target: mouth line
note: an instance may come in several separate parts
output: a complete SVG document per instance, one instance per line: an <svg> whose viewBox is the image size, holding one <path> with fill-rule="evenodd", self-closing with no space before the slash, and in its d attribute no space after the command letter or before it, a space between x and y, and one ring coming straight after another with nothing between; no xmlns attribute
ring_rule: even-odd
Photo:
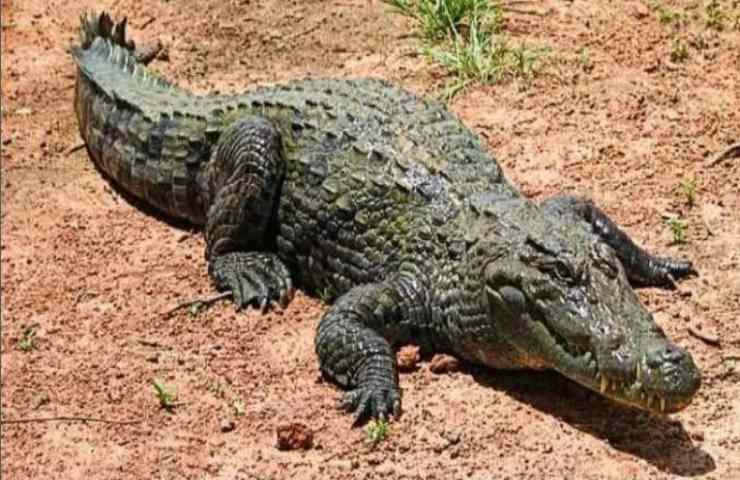
<svg viewBox="0 0 740 480"><path fill-rule="evenodd" d="M572 369L562 369L554 367L567 377L614 401L656 414L663 415L681 410L687 403L678 399L663 395L648 388L644 382L651 370L647 365L646 358L644 354L638 360L629 380L618 379L607 375L600 369L595 355L592 351L575 347L567 342L560 334L556 332L544 321L539 321L550 335L554 344L560 351L561 355L567 355L576 367Z"/></svg>
<svg viewBox="0 0 740 480"><path fill-rule="evenodd" d="M594 376L590 387L603 395L615 401L655 413L664 415L678 410L674 409L678 404L670 398L668 396L649 390L643 382L646 368L644 362L645 360L644 355L637 363L633 373L634 375L631 381L621 381L616 379L610 378L605 374L597 370L597 372Z"/></svg>

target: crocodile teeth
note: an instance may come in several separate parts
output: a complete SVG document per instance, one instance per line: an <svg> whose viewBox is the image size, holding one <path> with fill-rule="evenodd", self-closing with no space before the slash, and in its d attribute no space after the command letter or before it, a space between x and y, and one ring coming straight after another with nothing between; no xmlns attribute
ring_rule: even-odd
<svg viewBox="0 0 740 480"><path fill-rule="evenodd" d="M609 383L607 378L605 377L607 376L602 376L601 379L600 390L603 395L606 391L607 391Z"/></svg>

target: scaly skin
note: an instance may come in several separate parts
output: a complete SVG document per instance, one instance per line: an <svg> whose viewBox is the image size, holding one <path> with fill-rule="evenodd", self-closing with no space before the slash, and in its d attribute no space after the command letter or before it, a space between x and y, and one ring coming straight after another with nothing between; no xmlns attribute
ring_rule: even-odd
<svg viewBox="0 0 740 480"><path fill-rule="evenodd" d="M75 104L81 132L93 162L120 187L173 217L204 227L210 275L218 289L231 289L238 308L252 303L266 309L271 302L288 303L295 284L338 298L319 324L316 345L321 371L347 390L342 405L355 412L355 420L399 414L401 398L393 348L410 341L431 352L450 352L470 361L498 368L552 369L616 401L656 412L675 412L687 406L700 385L700 375L689 354L669 341L637 299L628 281L662 286L693 272L690 262L648 255L588 200L557 196L539 206L522 197L507 181L478 138L443 107L377 80L304 80L230 96L195 96L155 77L136 62L135 52L121 25L114 26L106 14L82 18L81 44L72 50L79 68Z"/></svg>

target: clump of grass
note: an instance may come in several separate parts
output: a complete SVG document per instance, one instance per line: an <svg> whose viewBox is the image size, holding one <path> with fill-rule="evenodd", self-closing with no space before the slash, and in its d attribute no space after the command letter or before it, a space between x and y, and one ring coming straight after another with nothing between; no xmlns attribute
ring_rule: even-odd
<svg viewBox="0 0 740 480"><path fill-rule="evenodd" d="M238 398L232 402L232 407L234 411L234 415L238 417L242 416L245 414L246 410L245 404L243 400L242 400Z"/></svg>
<svg viewBox="0 0 740 480"><path fill-rule="evenodd" d="M676 244L686 244L686 230L688 226L688 222L686 220L679 218L671 218L666 221L666 223L669 227L671 231L673 243Z"/></svg>
<svg viewBox="0 0 740 480"><path fill-rule="evenodd" d="M35 348L35 344L34 342L36 335L35 325L30 325L24 329L21 337L18 343L19 349L24 352L29 352Z"/></svg>
<svg viewBox="0 0 740 480"><path fill-rule="evenodd" d="M422 35L426 43L423 52L430 59L440 64L458 78L448 90L446 96L452 96L472 81L490 84L506 78L516 78L528 81L536 75L542 65L542 58L548 51L547 49L530 47L523 43L516 47L502 31L503 19L503 9L498 3L482 0L384 0L399 12L415 19L420 24Z"/></svg>
<svg viewBox="0 0 740 480"><path fill-rule="evenodd" d="M577 56L576 61L581 67L584 71L589 71L593 69L593 64L589 50L585 46L577 51Z"/></svg>
<svg viewBox="0 0 740 480"><path fill-rule="evenodd" d="M666 26L674 26L678 27L686 23L688 19L686 13L658 3L654 3L652 7L656 14L659 23Z"/></svg>
<svg viewBox="0 0 740 480"><path fill-rule="evenodd" d="M500 9L492 4L487 0L383 0L383 2L392 6L400 13L416 20L420 25L423 37L428 41L434 42L446 38L454 32L459 32L464 22L485 15L491 15L491 20L495 22Z"/></svg>
<svg viewBox="0 0 740 480"><path fill-rule="evenodd" d="M155 379L151 381L160 404L161 408L169 410L173 409L176 405L177 395L175 389L167 386L159 380Z"/></svg>
<svg viewBox="0 0 740 480"><path fill-rule="evenodd" d="M671 61L675 63L679 63L683 62L689 58L689 53L687 45L684 41L675 36L671 43L671 47L670 56Z"/></svg>
<svg viewBox="0 0 740 480"><path fill-rule="evenodd" d="M368 423L366 430L368 440L374 445L376 445L380 443L386 439L389 433L390 428L388 422L384 420L373 420Z"/></svg>
<svg viewBox="0 0 740 480"><path fill-rule="evenodd" d="M688 205L693 206L695 205L697 185L696 178L692 177L690 178L686 178L680 182L678 187L678 191L685 196Z"/></svg>
<svg viewBox="0 0 740 480"><path fill-rule="evenodd" d="M705 27L719 31L724 30L726 17L725 13L722 9L719 0L712 0L705 3L704 10Z"/></svg>

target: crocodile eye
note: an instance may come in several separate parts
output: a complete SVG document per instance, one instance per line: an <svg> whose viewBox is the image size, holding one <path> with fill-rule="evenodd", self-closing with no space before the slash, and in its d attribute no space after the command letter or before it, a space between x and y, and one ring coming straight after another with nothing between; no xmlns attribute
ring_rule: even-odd
<svg viewBox="0 0 740 480"><path fill-rule="evenodd" d="M559 279L564 281L569 284L575 283L574 269L570 264L563 260L558 258L549 258L537 263L539 270L550 275L554 275Z"/></svg>

